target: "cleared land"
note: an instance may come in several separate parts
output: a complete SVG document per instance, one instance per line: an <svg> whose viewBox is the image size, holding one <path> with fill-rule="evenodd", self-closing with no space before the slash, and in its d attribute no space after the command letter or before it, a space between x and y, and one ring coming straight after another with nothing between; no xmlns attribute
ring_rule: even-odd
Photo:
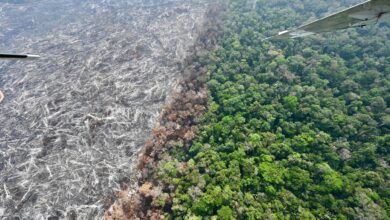
<svg viewBox="0 0 390 220"><path fill-rule="evenodd" d="M141 149L157 122L162 107L183 76L181 65L198 36L209 4L207 0L152 0L148 1L134 0L130 1L106 0L95 1L57 0L44 0L31 3L27 1L20 4L0 3L0 52L32 52L40 54L43 58L33 62L0 61L0 88L5 96L0 108L0 216L10 219L14 217L28 218L54 217L76 219L94 219L102 216L107 205L111 204L113 192L130 183L137 174L135 169Z"/></svg>

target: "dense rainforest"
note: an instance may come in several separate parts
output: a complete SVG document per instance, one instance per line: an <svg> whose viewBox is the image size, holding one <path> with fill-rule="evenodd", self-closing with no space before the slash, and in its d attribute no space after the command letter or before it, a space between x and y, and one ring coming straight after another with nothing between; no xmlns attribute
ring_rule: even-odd
<svg viewBox="0 0 390 220"><path fill-rule="evenodd" d="M390 211L390 23L380 23L375 26L307 37L303 39L262 41L265 37L285 28L296 26L347 6L356 1L288 0L229 0L227 4L223 33L218 48L202 60L208 68L207 84L209 91L208 107L201 120L198 133L190 144L184 144L179 140L163 155L153 175L153 182L163 188L161 193L153 199L154 206L162 209L168 219L389 219Z"/></svg>

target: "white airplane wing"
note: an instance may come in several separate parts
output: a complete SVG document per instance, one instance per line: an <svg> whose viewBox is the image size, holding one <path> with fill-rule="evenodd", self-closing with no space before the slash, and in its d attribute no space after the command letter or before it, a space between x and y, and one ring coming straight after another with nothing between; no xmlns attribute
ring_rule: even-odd
<svg viewBox="0 0 390 220"><path fill-rule="evenodd" d="M307 24L297 28L280 32L275 36L266 39L285 38L293 38L302 37L314 34L355 27L363 27L370 24L375 23L381 20L390 19L390 0L371 0L352 7L345 10Z"/></svg>

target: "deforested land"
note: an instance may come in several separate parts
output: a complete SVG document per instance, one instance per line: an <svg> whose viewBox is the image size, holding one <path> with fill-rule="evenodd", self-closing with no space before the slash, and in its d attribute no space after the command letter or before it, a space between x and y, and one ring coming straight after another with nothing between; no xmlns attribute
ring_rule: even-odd
<svg viewBox="0 0 390 220"><path fill-rule="evenodd" d="M145 142L149 139L153 128L157 127L163 106L170 101L170 95L180 91L180 82L194 72L182 71L186 61L206 22L207 13L215 2L203 0L187 0L111 1L42 0L38 1L0 1L0 51L38 53L42 58L36 61L0 61L0 89L5 95L0 107L0 216L4 219L39 219L43 218L62 219L99 219L114 201L114 192L128 188L139 173L136 167Z"/></svg>

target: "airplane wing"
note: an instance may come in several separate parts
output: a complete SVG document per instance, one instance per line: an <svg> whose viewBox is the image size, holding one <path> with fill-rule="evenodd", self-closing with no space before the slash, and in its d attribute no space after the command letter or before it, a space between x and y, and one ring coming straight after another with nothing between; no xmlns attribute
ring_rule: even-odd
<svg viewBox="0 0 390 220"><path fill-rule="evenodd" d="M0 59L36 59L41 57L37 55L23 54L0 54Z"/></svg>
<svg viewBox="0 0 390 220"><path fill-rule="evenodd" d="M380 20L390 19L390 0L371 0L354 6L345 10L307 24L297 28L280 32L275 36L266 39L294 38L302 37L314 34L356 27L363 27L370 24L378 22Z"/></svg>

